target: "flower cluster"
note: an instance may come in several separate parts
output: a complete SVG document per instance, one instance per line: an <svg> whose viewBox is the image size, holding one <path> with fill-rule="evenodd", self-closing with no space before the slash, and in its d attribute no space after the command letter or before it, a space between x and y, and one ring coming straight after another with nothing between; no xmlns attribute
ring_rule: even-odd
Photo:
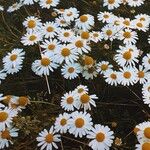
<svg viewBox="0 0 150 150"><path fill-rule="evenodd" d="M64 112L63 114L59 114L59 115L56 119L54 126L52 126L48 132L45 128L42 132L39 133L39 137L37 137L37 141L39 142L38 146L41 146L41 149L47 148L45 149L51 150L53 145L57 150L58 146L54 143L57 142L61 141L60 138L60 134L55 134L58 133L64 134L67 133L72 134L76 137L80 137L81 138L85 136L89 139L90 139L89 145L93 150L97 150L101 149L102 150L109 149L113 142L114 137L113 133L108 126L104 126L100 124L97 124L93 125L92 117L91 117L90 113L87 112L88 108L90 111L91 107L90 104L94 106L96 106L94 99L97 99L96 95L89 95L88 93L89 89L85 86L83 85L79 85L74 91L70 91L70 92L64 94L64 95L61 99L61 105L64 110L69 111L74 111L74 112L70 113ZM84 112L80 110L84 107ZM75 107L77 110L75 111Z"/></svg>
<svg viewBox="0 0 150 150"><path fill-rule="evenodd" d="M137 125L134 129L134 131L137 137L139 144L136 145L136 150L146 150L150 149L150 123L148 120L147 122L143 122Z"/></svg>

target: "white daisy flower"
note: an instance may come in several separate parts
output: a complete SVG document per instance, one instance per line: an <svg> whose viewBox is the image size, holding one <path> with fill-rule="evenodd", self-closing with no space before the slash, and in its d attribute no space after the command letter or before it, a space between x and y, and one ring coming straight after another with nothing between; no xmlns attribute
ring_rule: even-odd
<svg viewBox="0 0 150 150"><path fill-rule="evenodd" d="M109 12L103 11L105 12L99 12L97 16L98 20L103 22L103 23L107 22L105 23L109 23L111 18L115 17L113 16L115 15L111 13L113 12Z"/></svg>
<svg viewBox="0 0 150 150"><path fill-rule="evenodd" d="M69 92L64 94L64 95L61 99L61 106L64 110L69 111L74 111L74 109L76 106L76 101L78 98L78 94L76 94L76 92L69 91Z"/></svg>
<svg viewBox="0 0 150 150"><path fill-rule="evenodd" d="M11 123L12 123L13 117L15 117L17 115L17 111L13 110L9 108L5 107L2 111L2 109L0 109L0 131L5 130L6 127L10 127Z"/></svg>
<svg viewBox="0 0 150 150"><path fill-rule="evenodd" d="M142 142L144 143L137 144L135 145L136 149L134 150L149 150L150 148L150 142Z"/></svg>
<svg viewBox="0 0 150 150"><path fill-rule="evenodd" d="M111 70L113 69L108 69L105 73L104 71L104 76L105 80L108 84L117 86L119 83L119 79L118 81L119 77L118 72L116 71Z"/></svg>
<svg viewBox="0 0 150 150"><path fill-rule="evenodd" d="M32 68L33 72L36 72L34 73L40 76L45 75L49 75L51 70L52 73L54 70L55 69L58 67L58 64L56 64L53 58L53 55L48 54L44 54L40 60L35 60L32 64Z"/></svg>
<svg viewBox="0 0 150 150"><path fill-rule="evenodd" d="M104 0L103 6L105 7L106 5L110 11L111 10L119 7L121 3L121 1L119 0Z"/></svg>
<svg viewBox="0 0 150 150"><path fill-rule="evenodd" d="M128 2L127 0L128 5L132 7L138 7L142 5L142 3L143 5L145 0L135 0L137 1L133 0L129 0Z"/></svg>
<svg viewBox="0 0 150 150"><path fill-rule="evenodd" d="M70 114L66 113L62 113L64 114L59 114L59 115L56 119L54 129L55 127L56 132L65 133L66 133L69 128L68 123L69 118L70 120Z"/></svg>
<svg viewBox="0 0 150 150"><path fill-rule="evenodd" d="M37 146L42 148L39 149L43 150L45 149L48 150L52 150L54 146L55 149L58 149L58 145L57 147L56 142L60 142L61 141L60 136L59 134L54 134L56 133L53 126L50 126L52 127L48 130L50 131L48 131L45 129L39 133L39 136L35 139L39 142Z"/></svg>
<svg viewBox="0 0 150 150"><path fill-rule="evenodd" d="M80 138L84 136L88 133L89 130L91 130L93 124L92 119L90 114L86 112L80 112L76 111L71 114L71 118L68 121L69 129L69 133L75 135L73 136L77 137L79 136Z"/></svg>
<svg viewBox="0 0 150 150"><path fill-rule="evenodd" d="M15 128L14 129L11 125L10 128L6 128L5 130L1 131L0 132L0 149L4 149L5 147L9 147L9 143L12 144L13 144L12 138L17 137L18 137L18 130L20 129Z"/></svg>
<svg viewBox="0 0 150 150"><path fill-rule="evenodd" d="M121 66L123 67L128 65L132 66L133 65L134 67L136 62L137 64L139 60L138 59L139 55L139 51L136 46L132 45L127 45L125 46L119 46L119 50L117 50L117 53L114 57L115 61Z"/></svg>
<svg viewBox="0 0 150 150"><path fill-rule="evenodd" d="M10 13L15 11L21 8L22 7L22 3L16 3L18 2L15 3L11 6L8 7L7 12L9 12Z"/></svg>
<svg viewBox="0 0 150 150"><path fill-rule="evenodd" d="M146 54L143 58L142 61L142 65L149 70L150 68L150 54Z"/></svg>
<svg viewBox="0 0 150 150"><path fill-rule="evenodd" d="M45 38L44 42L43 40L41 46L40 44L41 48L45 49L44 50L43 53L50 55L48 54L53 55L56 53L56 50L57 52L59 48L60 50L60 41L59 43L57 39L53 39L52 41L52 39L46 40Z"/></svg>
<svg viewBox="0 0 150 150"><path fill-rule="evenodd" d="M60 46L62 47L57 51L56 52L55 58L53 58L57 61L56 62L60 63L60 64L64 62L68 63L71 62L72 63L78 59L78 54L76 50L74 49L73 48L72 44L70 44L64 45L66 44Z"/></svg>
<svg viewBox="0 0 150 150"><path fill-rule="evenodd" d="M96 107L96 104L94 100L99 98L95 95L96 94L90 95L86 93L82 94L80 94L79 99L80 100L76 101L76 105L77 109L84 108L84 111L91 110L91 105L95 107Z"/></svg>
<svg viewBox="0 0 150 150"><path fill-rule="evenodd" d="M23 61L25 57L24 58L25 52L24 53L23 49L16 48L14 49L6 55L3 59L4 70L9 74L17 73L22 67Z"/></svg>
<svg viewBox="0 0 150 150"><path fill-rule="evenodd" d="M42 36L41 32L33 31L31 30L28 32L23 36L22 35L21 41L23 45L27 46L36 44L40 41L42 40Z"/></svg>
<svg viewBox="0 0 150 150"><path fill-rule="evenodd" d="M92 139L90 143L89 144L90 147L94 150L109 150L113 142L114 137L113 133L114 135L113 130L112 132L108 126L104 126L99 124L97 124L93 127L95 128L90 129L93 131L89 131L87 137L88 139Z"/></svg>
<svg viewBox="0 0 150 150"><path fill-rule="evenodd" d="M82 69L80 64L78 63L68 63L64 65L63 65L61 70L61 74L62 74L64 78L72 80L71 79L77 78L79 73L81 73Z"/></svg>
<svg viewBox="0 0 150 150"><path fill-rule="evenodd" d="M79 54L88 53L90 50L91 52L91 47L87 44L86 40L84 40L80 37L78 36L72 41L72 45L73 49L75 49Z"/></svg>
<svg viewBox="0 0 150 150"><path fill-rule="evenodd" d="M45 37L46 38L54 38L54 37L58 35L56 34L58 34L60 30L57 24L53 22L46 22L45 24L44 22L42 29L41 28L42 32L42 33Z"/></svg>
<svg viewBox="0 0 150 150"><path fill-rule="evenodd" d="M96 43L100 42L100 40L101 42L103 38L103 34L101 32L97 31L92 31L90 35L92 37L90 38L91 40L92 41Z"/></svg>
<svg viewBox="0 0 150 150"><path fill-rule="evenodd" d="M22 3L26 5L31 5L35 3L33 2L38 0L21 0Z"/></svg>
<svg viewBox="0 0 150 150"><path fill-rule="evenodd" d="M65 9L63 15L62 15L66 22L70 22L75 20L75 19L79 17L79 12L76 8L72 7L68 8L70 9Z"/></svg>
<svg viewBox="0 0 150 150"><path fill-rule="evenodd" d="M56 22L57 26L62 27L68 27L66 26L70 25L70 23L65 21L65 20L61 15L59 18L58 16L55 20L55 24Z"/></svg>
<svg viewBox="0 0 150 150"><path fill-rule="evenodd" d="M50 9L51 7L55 7L59 4L60 0L39 0L39 6L40 4L41 8L45 8Z"/></svg>
<svg viewBox="0 0 150 150"><path fill-rule="evenodd" d="M128 85L126 86L133 85L137 82L137 75L135 69L136 68L130 67L125 67L122 69L120 69L119 76L119 80L120 84L124 85L124 86Z"/></svg>
<svg viewBox="0 0 150 150"><path fill-rule="evenodd" d="M110 65L108 61L102 61L98 63L97 64L97 72L100 72L101 74L105 73L105 72L113 67L111 64Z"/></svg>
<svg viewBox="0 0 150 150"><path fill-rule="evenodd" d="M122 28L123 27L128 29L129 28L134 28L134 25L132 20L129 19L131 18L122 18L121 16L120 20L122 24Z"/></svg>
<svg viewBox="0 0 150 150"><path fill-rule="evenodd" d="M90 28L91 30L92 25L93 27L95 22L94 21L94 17L93 16L88 14L85 14L81 16L77 19L76 18L75 25L76 27L85 31L89 30Z"/></svg>
<svg viewBox="0 0 150 150"><path fill-rule="evenodd" d="M75 90L74 90L77 94L82 95L83 94L87 94L89 90L87 86L83 85L78 85L80 86L77 86Z"/></svg>
<svg viewBox="0 0 150 150"><path fill-rule="evenodd" d="M138 38L137 32L133 31L130 29L127 29L119 31L118 35L118 39L121 40L123 40L123 43L126 44L135 44L137 42Z"/></svg>
<svg viewBox="0 0 150 150"><path fill-rule="evenodd" d="M41 19L38 18L34 16L28 16L23 23L23 24L25 28L26 26L27 30L37 30L41 28L42 26Z"/></svg>

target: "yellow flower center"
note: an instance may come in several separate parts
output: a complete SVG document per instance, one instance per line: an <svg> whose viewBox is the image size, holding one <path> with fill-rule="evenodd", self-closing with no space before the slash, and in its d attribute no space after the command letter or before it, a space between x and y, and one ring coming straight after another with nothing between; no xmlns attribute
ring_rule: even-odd
<svg viewBox="0 0 150 150"><path fill-rule="evenodd" d="M45 141L48 143L52 143L53 141L53 135L49 133L48 133L45 138Z"/></svg>
<svg viewBox="0 0 150 150"><path fill-rule="evenodd" d="M146 142L147 143L143 143L142 148L142 150L150 150L150 143Z"/></svg>
<svg viewBox="0 0 150 150"><path fill-rule="evenodd" d="M75 126L78 128L82 128L84 126L85 122L82 118L79 118L75 120Z"/></svg>
<svg viewBox="0 0 150 150"><path fill-rule="evenodd" d="M15 61L16 60L18 56L16 54L12 54L10 57L11 62L12 61Z"/></svg>
<svg viewBox="0 0 150 150"><path fill-rule="evenodd" d="M28 28L34 28L36 26L36 22L33 20L29 20L28 23Z"/></svg>
<svg viewBox="0 0 150 150"><path fill-rule="evenodd" d="M127 71L125 73L124 71L124 75L123 73L124 78L129 79L131 77L131 73Z"/></svg>
<svg viewBox="0 0 150 150"><path fill-rule="evenodd" d="M71 53L70 54L70 49L67 48L63 48L61 52L62 56L66 57L70 55Z"/></svg>
<svg viewBox="0 0 150 150"><path fill-rule="evenodd" d="M46 32L53 32L54 30L54 28L50 26L49 27L48 26L46 30L48 31Z"/></svg>
<svg viewBox="0 0 150 150"><path fill-rule="evenodd" d="M106 19L109 18L109 15L105 14L102 16Z"/></svg>
<svg viewBox="0 0 150 150"><path fill-rule="evenodd" d="M102 71L106 71L108 69L108 65L107 64L103 64L100 66Z"/></svg>
<svg viewBox="0 0 150 150"><path fill-rule="evenodd" d="M0 122L2 122L6 121L8 117L8 113L4 112L0 112Z"/></svg>
<svg viewBox="0 0 150 150"><path fill-rule="evenodd" d="M110 36L112 35L112 30L107 30L106 33L109 37Z"/></svg>
<svg viewBox="0 0 150 150"><path fill-rule="evenodd" d="M83 42L80 40L79 40L75 42L75 46L78 48L82 48L83 46Z"/></svg>
<svg viewBox="0 0 150 150"><path fill-rule="evenodd" d="M103 142L105 138L105 135L101 132L96 135L96 140L99 142Z"/></svg>
<svg viewBox="0 0 150 150"><path fill-rule="evenodd" d="M88 19L88 17L84 15L80 16L80 21L82 22L86 22Z"/></svg>
<svg viewBox="0 0 150 150"><path fill-rule="evenodd" d="M117 80L117 75L113 73L110 75L111 78L115 80L116 78Z"/></svg>
<svg viewBox="0 0 150 150"><path fill-rule="evenodd" d="M47 4L51 4L53 0L47 0L46 3Z"/></svg>
<svg viewBox="0 0 150 150"><path fill-rule="evenodd" d="M83 88L79 88L78 91L78 93L80 93L84 92L84 89Z"/></svg>
<svg viewBox="0 0 150 150"><path fill-rule="evenodd" d="M31 35L29 38L30 41L34 41L38 38L34 35Z"/></svg>
<svg viewBox="0 0 150 150"><path fill-rule="evenodd" d="M140 23L135 24L139 27L142 28L143 26L143 24L139 22Z"/></svg>
<svg viewBox="0 0 150 150"><path fill-rule="evenodd" d="M84 39L89 39L90 36L89 32L84 31L84 32L81 33L81 38Z"/></svg>
<svg viewBox="0 0 150 150"><path fill-rule="evenodd" d="M87 94L83 94L80 98L81 103L83 103L84 104L89 102L90 100L90 96Z"/></svg>
<svg viewBox="0 0 150 150"><path fill-rule="evenodd" d="M52 61L48 58L42 58L41 61L41 65L44 66L48 66L51 62Z"/></svg>
<svg viewBox="0 0 150 150"><path fill-rule="evenodd" d="M139 78L144 78L145 73L142 71L140 71L137 73Z"/></svg>
<svg viewBox="0 0 150 150"><path fill-rule="evenodd" d="M61 24L65 24L67 22L64 20L60 20L60 22Z"/></svg>
<svg viewBox="0 0 150 150"><path fill-rule="evenodd" d="M63 126L67 124L67 121L64 117L63 120L62 118L60 122L61 126Z"/></svg>
<svg viewBox="0 0 150 150"><path fill-rule="evenodd" d="M127 26L129 26L130 25L130 21L126 20L124 20L123 23L124 24Z"/></svg>
<svg viewBox="0 0 150 150"><path fill-rule="evenodd" d="M108 0L109 5L110 4L114 4L115 2L115 0Z"/></svg>
<svg viewBox="0 0 150 150"><path fill-rule="evenodd" d="M150 140L150 127L146 127L148 128L145 128L144 133L145 137L149 138Z"/></svg>
<svg viewBox="0 0 150 150"><path fill-rule="evenodd" d="M142 18L141 16L140 21L145 21L146 20L143 16Z"/></svg>
<svg viewBox="0 0 150 150"><path fill-rule="evenodd" d="M18 103L19 101L19 106L26 106L28 104L29 100L27 97L21 96L20 98L19 96Z"/></svg>
<svg viewBox="0 0 150 150"><path fill-rule="evenodd" d="M75 69L73 67L69 67L71 68L68 68L68 72L71 73L73 73Z"/></svg>
<svg viewBox="0 0 150 150"><path fill-rule="evenodd" d="M94 33L93 35L94 37L98 37L100 35L98 33Z"/></svg>
<svg viewBox="0 0 150 150"><path fill-rule="evenodd" d="M74 100L73 97L68 97L66 101L68 105L69 104L72 104Z"/></svg>
<svg viewBox="0 0 150 150"><path fill-rule="evenodd" d="M123 35L125 38L131 38L131 33L129 32L124 32Z"/></svg>
<svg viewBox="0 0 150 150"><path fill-rule="evenodd" d="M65 32L64 35L64 37L69 37L70 36L69 32Z"/></svg>
<svg viewBox="0 0 150 150"><path fill-rule="evenodd" d="M12 97L11 95L7 95L3 101L5 104L8 104L10 101Z"/></svg>
<svg viewBox="0 0 150 150"><path fill-rule="evenodd" d="M3 131L1 131L1 135L2 139L5 139L10 140L11 139L10 132L6 129Z"/></svg>
<svg viewBox="0 0 150 150"><path fill-rule="evenodd" d="M48 49L50 50L54 50L55 49L55 45L54 44L50 44L49 46L48 44Z"/></svg>
<svg viewBox="0 0 150 150"><path fill-rule="evenodd" d="M93 58L89 56L85 56L84 60L84 64L87 65L93 65L94 63L94 62Z"/></svg>
<svg viewBox="0 0 150 150"><path fill-rule="evenodd" d="M126 51L123 55L123 58L127 60L130 60L132 56L131 52L130 51Z"/></svg>

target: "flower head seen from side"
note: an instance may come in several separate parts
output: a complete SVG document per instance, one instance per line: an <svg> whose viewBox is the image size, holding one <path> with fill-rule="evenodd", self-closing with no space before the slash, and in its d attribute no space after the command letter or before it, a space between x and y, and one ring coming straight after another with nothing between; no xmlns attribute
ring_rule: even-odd
<svg viewBox="0 0 150 150"><path fill-rule="evenodd" d="M15 11L21 8L22 7L22 3L16 3L18 2L15 3L11 6L8 7L7 12L9 12L10 13Z"/></svg>
<svg viewBox="0 0 150 150"><path fill-rule="evenodd" d="M88 133L89 130L91 130L93 124L92 119L90 114L86 112L80 112L76 111L71 114L71 118L68 121L69 129L69 133L75 135L73 136L77 137L79 136L80 138L84 136Z"/></svg>
<svg viewBox="0 0 150 150"><path fill-rule="evenodd" d="M94 128L90 129L92 130L88 132L87 137L89 139L91 139L91 143L90 141L89 146L94 150L106 150L110 148L113 142L114 137L113 133L114 135L113 130L112 132L108 126L104 126L99 124L95 124Z"/></svg>
<svg viewBox="0 0 150 150"><path fill-rule="evenodd" d="M40 4L41 8L45 8L50 9L51 7L55 7L59 4L60 0L39 0L39 6Z"/></svg>
<svg viewBox="0 0 150 150"><path fill-rule="evenodd" d="M6 72L6 73L11 74L16 73L20 70L21 70L24 58L25 58L25 51L24 53L23 49L16 48L14 49L6 55L3 59L4 69Z"/></svg>
<svg viewBox="0 0 150 150"><path fill-rule="evenodd" d="M66 133L69 128L68 123L69 118L70 120L70 114L66 113L62 113L64 114L59 114L59 115L56 119L54 129L55 127L56 132L65 133Z"/></svg>
<svg viewBox="0 0 150 150"><path fill-rule="evenodd" d="M58 145L57 147L56 143L61 141L60 136L59 134L54 134L56 133L53 126L52 125L50 129L49 130L49 131L45 129L39 133L39 136L35 139L39 142L37 146L42 148L39 149L43 150L45 149L48 150L52 150L54 146L55 149L58 149Z"/></svg>

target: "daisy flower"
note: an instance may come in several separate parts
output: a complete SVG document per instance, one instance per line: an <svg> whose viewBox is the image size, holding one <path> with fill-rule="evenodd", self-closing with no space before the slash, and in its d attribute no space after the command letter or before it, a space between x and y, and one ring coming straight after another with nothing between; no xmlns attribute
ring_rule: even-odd
<svg viewBox="0 0 150 150"><path fill-rule="evenodd" d="M64 65L63 65L61 70L61 74L62 74L64 78L69 79L70 79L70 80L75 78L78 77L78 74L81 73L82 70L80 64L76 63L68 63Z"/></svg>
<svg viewBox="0 0 150 150"><path fill-rule="evenodd" d="M40 60L35 60L32 64L32 68L33 72L36 72L34 73L40 76L45 75L49 75L51 70L53 72L58 66L55 62L53 58L53 55L48 54L44 54Z"/></svg>
<svg viewBox="0 0 150 150"><path fill-rule="evenodd" d="M78 85L80 86L77 86L75 90L74 90L77 94L82 95L83 94L87 94L89 90L87 86L83 85Z"/></svg>
<svg viewBox="0 0 150 150"><path fill-rule="evenodd" d="M136 146L136 149L134 150L149 150L150 148L150 142L142 142L144 143L136 144L135 148Z"/></svg>
<svg viewBox="0 0 150 150"><path fill-rule="evenodd" d="M54 129L55 127L56 132L60 132L62 135L62 133L66 133L69 128L68 123L69 118L70 120L70 114L66 113L62 113L64 114L59 114L59 115L56 119Z"/></svg>
<svg viewBox="0 0 150 150"><path fill-rule="evenodd" d="M65 44L60 46L62 47L57 51L56 52L55 58L53 58L57 61L56 62L60 63L60 64L64 62L68 63L71 62L72 63L78 59L78 54L76 50L74 49L73 48L72 44Z"/></svg>
<svg viewBox="0 0 150 150"><path fill-rule="evenodd" d="M17 73L22 67L23 61L25 57L24 58L25 52L24 53L23 49L16 48L14 49L6 55L3 59L4 70L9 74Z"/></svg>
<svg viewBox="0 0 150 150"><path fill-rule="evenodd" d="M74 111L74 108L76 108L76 101L78 98L78 94L77 93L73 91L69 91L67 94L66 92L62 98L61 96L61 106L64 110L69 111Z"/></svg>
<svg viewBox="0 0 150 150"><path fill-rule="evenodd" d="M22 3L26 5L31 5L35 3L33 2L37 0L21 0Z"/></svg>
<svg viewBox="0 0 150 150"><path fill-rule="evenodd" d="M89 46L88 45L85 39L84 41L81 37L77 36L77 38L76 36L72 42L72 46L74 50L75 49L78 53L82 55L84 53L89 53L87 52L91 51L91 47Z"/></svg>
<svg viewBox="0 0 150 150"><path fill-rule="evenodd" d="M139 51L136 46L132 45L127 45L125 47L123 46L119 46L119 48L121 49L117 50L117 53L114 58L117 63L121 66L124 67L122 66L126 66L128 65L133 66L131 65L135 66L135 63L138 63L139 59L138 61Z"/></svg>
<svg viewBox="0 0 150 150"><path fill-rule="evenodd" d="M72 42L75 36L74 37L74 32L72 30L66 29L62 29L61 32L57 33L59 34L57 35L59 40L65 43L69 43Z"/></svg>
<svg viewBox="0 0 150 150"><path fill-rule="evenodd" d="M59 48L60 50L60 42L56 39L52 39L46 40L45 38L44 42L43 40L41 46L40 44L41 48L45 49L44 50L43 53L45 53L49 55L54 55Z"/></svg>
<svg viewBox="0 0 150 150"><path fill-rule="evenodd" d="M76 105L77 109L84 108L84 111L89 110L91 110L91 105L95 107L96 107L96 104L94 100L99 98L95 95L96 94L90 95L86 93L83 93L85 94L81 94L79 97L79 99L80 100L76 101Z"/></svg>
<svg viewBox="0 0 150 150"><path fill-rule="evenodd" d="M42 20L34 16L28 16L23 23L24 27L26 27L28 31L29 30L36 30L40 29L42 25L41 21Z"/></svg>
<svg viewBox="0 0 150 150"><path fill-rule="evenodd" d="M120 18L122 25L122 27L127 28L133 28L134 26L133 21L130 20L130 18Z"/></svg>
<svg viewBox="0 0 150 150"><path fill-rule="evenodd" d="M108 84L117 86L119 83L118 78L119 80L119 77L118 72L111 69L108 69L105 73L104 71L104 76L105 80Z"/></svg>
<svg viewBox="0 0 150 150"><path fill-rule="evenodd" d="M142 65L149 70L150 68L150 54L146 54L143 58L142 61Z"/></svg>
<svg viewBox="0 0 150 150"><path fill-rule="evenodd" d="M121 3L121 1L119 0L104 0L103 6L105 7L106 5L110 11L111 10L119 7Z"/></svg>
<svg viewBox="0 0 150 150"><path fill-rule="evenodd" d="M41 32L33 31L31 30L28 32L23 36L22 35L21 42L24 46L26 46L33 45L38 43L38 42L42 40L42 37Z"/></svg>
<svg viewBox="0 0 150 150"><path fill-rule="evenodd" d="M122 69L120 69L119 76L119 82L123 85L125 86L128 85L126 86L133 85L137 82L137 77L136 73L135 68L131 67L125 67Z"/></svg>
<svg viewBox="0 0 150 150"><path fill-rule="evenodd" d="M14 129L11 125L10 128L6 128L5 130L1 131L0 132L0 149L4 149L5 147L9 147L9 143L12 144L13 144L12 138L17 137L18 137L18 130L20 129L15 128Z"/></svg>
<svg viewBox="0 0 150 150"><path fill-rule="evenodd" d="M98 63L97 64L97 72L100 72L101 74L105 73L105 72L113 67L111 64L110 65L108 61L102 61Z"/></svg>
<svg viewBox="0 0 150 150"><path fill-rule="evenodd" d="M113 12L109 12L103 11L105 12L99 12L97 16L98 20L103 22L104 24L106 22L107 23L111 22L109 20L115 16L111 13Z"/></svg>
<svg viewBox="0 0 150 150"><path fill-rule="evenodd" d="M132 7L138 7L142 5L142 3L143 5L145 0L135 0L137 1L133 0L129 0L128 2L127 0L128 5Z"/></svg>
<svg viewBox="0 0 150 150"><path fill-rule="evenodd" d="M15 11L21 8L22 7L22 3L16 3L18 2L15 3L11 6L8 7L7 12L9 12L10 13Z"/></svg>
<svg viewBox="0 0 150 150"><path fill-rule="evenodd" d="M45 149L48 150L52 150L54 146L55 149L58 149L58 145L57 147L56 142L60 142L61 141L60 136L59 134L54 134L56 133L53 126L50 126L52 127L48 130L50 131L48 131L45 129L39 133L39 136L35 139L39 142L37 146L42 148L39 149L43 150Z"/></svg>
<svg viewBox="0 0 150 150"><path fill-rule="evenodd" d="M5 130L6 127L10 127L11 122L12 124L13 116L14 118L17 114L17 111L13 110L9 108L5 107L2 111L2 109L0 109L0 131Z"/></svg>
<svg viewBox="0 0 150 150"><path fill-rule="evenodd" d="M149 23L150 17L149 15L145 14L139 14L135 16L136 19L142 22L146 22Z"/></svg>
<svg viewBox="0 0 150 150"><path fill-rule="evenodd" d="M136 32L131 30L132 29L127 29L119 31L118 35L118 39L121 40L123 40L123 43L126 44L135 44L137 42L138 36Z"/></svg>
<svg viewBox="0 0 150 150"><path fill-rule="evenodd" d="M108 126L104 126L99 124L95 124L94 128L90 129L92 130L88 132L87 138L92 140L91 141L89 144L90 147L94 150L106 150L110 149L111 146L113 142L114 137L113 133L114 135L113 130L112 132Z"/></svg>
<svg viewBox="0 0 150 150"><path fill-rule="evenodd" d="M61 15L59 18L58 16L55 20L56 25L60 27L68 27L66 26L70 25L70 23L65 21L65 20Z"/></svg>
<svg viewBox="0 0 150 150"><path fill-rule="evenodd" d="M42 29L41 28L42 32L42 33L45 37L46 38L54 38L56 35L57 37L57 35L60 30L57 24L53 22L46 22L45 24L44 22Z"/></svg>
<svg viewBox="0 0 150 150"><path fill-rule="evenodd" d="M75 26L80 29L87 31L87 30L91 29L92 25L93 27L95 22L94 21L94 17L93 16L88 14L85 14L79 17L79 18L75 20Z"/></svg>
<svg viewBox="0 0 150 150"><path fill-rule="evenodd" d="M87 69L85 68L90 68L94 66L95 62L93 58L90 56L85 55L82 57L84 68Z"/></svg>
<svg viewBox="0 0 150 150"><path fill-rule="evenodd" d="M81 29L80 34L81 39L86 40L88 43L91 39L90 40L91 35L90 37L90 32L88 31L82 31Z"/></svg>
<svg viewBox="0 0 150 150"><path fill-rule="evenodd" d="M72 7L68 8L70 9L65 9L63 15L62 15L66 22L70 22L75 20L75 19L79 17L79 12L76 8Z"/></svg>
<svg viewBox="0 0 150 150"><path fill-rule="evenodd" d="M50 7L55 7L59 4L60 0L39 0L39 6L40 4L41 8L45 8L50 9Z"/></svg>
<svg viewBox="0 0 150 150"><path fill-rule="evenodd" d="M92 119L90 114L86 112L80 112L76 111L71 114L71 118L68 120L69 132L69 133L75 135L73 136L77 137L79 136L81 138L87 134L89 130L91 130L93 124Z"/></svg>
<svg viewBox="0 0 150 150"><path fill-rule="evenodd" d="M90 35L92 37L90 38L91 40L92 41L96 43L100 42L103 38L103 34L101 32L97 31L92 31Z"/></svg>

